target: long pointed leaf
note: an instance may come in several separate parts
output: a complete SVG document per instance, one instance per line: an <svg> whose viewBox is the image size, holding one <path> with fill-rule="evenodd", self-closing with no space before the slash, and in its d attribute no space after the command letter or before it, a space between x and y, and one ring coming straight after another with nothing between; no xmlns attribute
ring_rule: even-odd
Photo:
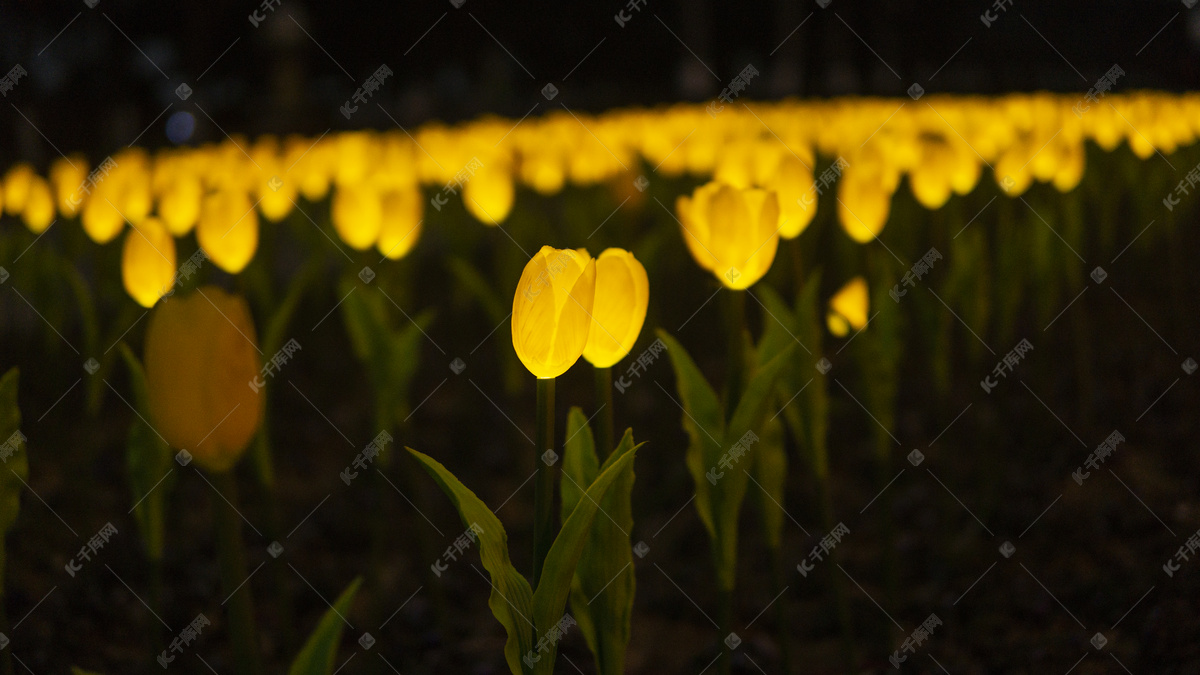
<svg viewBox="0 0 1200 675"><path fill-rule="evenodd" d="M564 612L575 573L601 502L616 481L633 462L638 446L634 446L597 477L564 524L547 555L538 587L533 596L534 622L536 626L535 642L543 637L564 618ZM547 650L529 653L535 660L533 672L537 675L553 673L557 646L547 639ZM598 516L607 518L609 513Z"/></svg>
<svg viewBox="0 0 1200 675"><path fill-rule="evenodd" d="M132 496L135 503L134 514L148 557L152 560L161 560L164 548L166 500L174 483L171 448L146 421L149 417L149 395L142 364L123 341L118 347L128 369L137 413L131 421L126 447L126 464Z"/></svg>
<svg viewBox="0 0 1200 675"><path fill-rule="evenodd" d="M288 675L330 675L333 670L343 628L344 616L349 610L354 597L363 579L359 577L354 579L342 593L334 604L324 615L291 665Z"/></svg>
<svg viewBox="0 0 1200 675"><path fill-rule="evenodd" d="M681 344L661 328L656 332L666 345L676 374L677 390L682 401L682 425L691 440L685 458L696 488L696 509L701 520L711 537L716 537L712 486L705 473L718 464L723 451L722 440L725 434L724 420L721 406L715 392Z"/></svg>
<svg viewBox="0 0 1200 675"><path fill-rule="evenodd" d="M500 521L480 499L440 463L428 456L410 448L406 448L424 467L452 501L465 526L477 528L479 550L483 565L491 577L492 590L489 600L489 606L494 616L505 628L507 635L505 657L511 672L516 675L528 672L521 659L529 653L535 641L533 637L533 594L526 579L518 573L510 560L506 533Z"/></svg>

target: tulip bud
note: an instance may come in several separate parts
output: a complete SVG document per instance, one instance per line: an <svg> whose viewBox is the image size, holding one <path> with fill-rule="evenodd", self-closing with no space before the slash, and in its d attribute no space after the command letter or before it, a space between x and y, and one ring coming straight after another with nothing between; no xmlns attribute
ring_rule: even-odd
<svg viewBox="0 0 1200 675"><path fill-rule="evenodd" d="M511 321L514 350L527 369L539 378L554 378L566 372L581 356L587 343L592 321L596 281L596 263L585 250L556 249L544 245L525 266L514 296Z"/></svg>
<svg viewBox="0 0 1200 675"><path fill-rule="evenodd" d="M830 331L834 336L841 337L847 335L850 329L857 330L864 328L868 320L868 310L869 304L867 283L863 277L859 276L851 280L836 293L829 301L829 310L827 314L827 324Z"/></svg>
<svg viewBox="0 0 1200 675"><path fill-rule="evenodd" d="M149 217L140 224L131 228L126 234L122 257L122 277L125 289L134 300L144 307L152 307L173 285L176 268L176 250L174 240L158 218Z"/></svg>
<svg viewBox="0 0 1200 675"><path fill-rule="evenodd" d="M55 204L50 185L44 178L35 175L30 183L28 193L22 214L22 218L29 230L35 234L40 234L47 229L54 220L55 214Z"/></svg>
<svg viewBox="0 0 1200 675"><path fill-rule="evenodd" d="M419 188L415 186L385 193L382 198L382 216L380 230L376 247L386 257L393 260L403 258L415 245L420 237L424 202Z"/></svg>
<svg viewBox="0 0 1200 675"><path fill-rule="evenodd" d="M677 209L688 248L699 265L710 271L728 288L736 290L746 289L766 274L772 264L778 243L780 210L775 192L761 189L740 189L716 182L711 182L696 189L692 196L680 196L677 201Z"/></svg>
<svg viewBox="0 0 1200 675"><path fill-rule="evenodd" d="M644 267L630 252L617 248L608 248L596 260L595 297L591 314L593 319L583 355L596 368L609 368L627 355L638 337L645 318L648 302L648 279Z"/></svg>
<svg viewBox="0 0 1200 675"><path fill-rule="evenodd" d="M227 471L239 460L260 424L262 398L249 384L260 372L254 325L245 300L213 286L205 286L192 293L159 305L154 311L147 330L144 359L153 428L173 447L188 450L199 466L211 472Z"/></svg>
<svg viewBox="0 0 1200 675"><path fill-rule="evenodd" d="M331 216L333 224L341 239L353 249L364 250L376 243L379 236L382 215L379 195L370 187L358 184L339 184L335 192L331 206Z"/></svg>
<svg viewBox="0 0 1200 675"><path fill-rule="evenodd" d="M22 162L15 165L5 174L3 182L4 194L4 205L9 215L19 215L24 209L31 184L36 175L30 164Z"/></svg>
<svg viewBox="0 0 1200 675"><path fill-rule="evenodd" d="M480 170L467 181L463 187L463 199L466 210L479 221L488 225L496 225L505 220L511 210L514 200L514 186L510 170L506 167L490 165Z"/></svg>
<svg viewBox="0 0 1200 675"><path fill-rule="evenodd" d="M256 251L258 240L258 217L253 205L243 191L223 190L205 197L202 206L200 219L196 233L199 244L218 267L231 274L237 274L250 262Z"/></svg>

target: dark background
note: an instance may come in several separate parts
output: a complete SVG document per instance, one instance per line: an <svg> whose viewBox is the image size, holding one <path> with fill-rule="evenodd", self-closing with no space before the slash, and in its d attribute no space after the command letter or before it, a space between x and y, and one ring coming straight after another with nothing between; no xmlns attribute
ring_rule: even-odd
<svg viewBox="0 0 1200 675"><path fill-rule="evenodd" d="M0 72L20 63L31 75L5 97L0 154L45 162L57 155L41 135L67 153L77 149L99 157L134 140L150 148L168 144L164 126L171 113L189 110L197 119L193 142L220 141L223 133L319 133L331 129L392 127L376 103L406 127L431 120L458 121L490 113L520 118L538 102L537 114L562 104L587 111L711 98L749 62L764 74L743 95L762 100L787 96L900 95L915 81L931 92L980 93L1044 90L1084 92L1116 62L1127 72L1116 88L1194 89L1199 83L1200 16L1179 2L1064 2L1012 5L988 28L979 18L991 2L833 2L824 10L814 2L649 2L621 28L613 18L625 2L510 4L469 0L457 9L450 2L308 3L285 0L255 28L248 19L258 2L155 3L102 0L92 9L82 2L0 2ZM363 110L347 121L337 109L383 63L395 73ZM548 81L559 87L561 97L550 103L538 93ZM181 102L173 92L184 81L196 92Z"/></svg>

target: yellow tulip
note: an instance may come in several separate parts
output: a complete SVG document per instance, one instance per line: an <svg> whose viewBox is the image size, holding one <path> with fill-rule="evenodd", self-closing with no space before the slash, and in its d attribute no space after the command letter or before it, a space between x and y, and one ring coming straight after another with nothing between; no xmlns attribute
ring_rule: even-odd
<svg viewBox="0 0 1200 675"><path fill-rule="evenodd" d="M5 174L3 182L4 194L4 205L9 215L19 215L24 209L31 184L36 175L33 169L29 164L22 162L15 165Z"/></svg>
<svg viewBox="0 0 1200 675"><path fill-rule="evenodd" d="M780 209L780 217L779 236L785 239L792 239L804 231L815 216L817 208L817 196L814 179L811 170L798 158L789 153L783 157L773 175L766 183L766 187L773 190L777 193Z"/></svg>
<svg viewBox="0 0 1200 675"><path fill-rule="evenodd" d="M199 219L203 190L199 177L190 174L180 173L172 178L159 197L158 212L167 229L173 236L180 237L187 234L196 224Z"/></svg>
<svg viewBox="0 0 1200 675"><path fill-rule="evenodd" d="M628 251L617 248L608 248L596 260L595 297L591 314L593 320L582 356L597 368L609 368L627 355L638 337L645 318L648 302L648 277L642 264Z"/></svg>
<svg viewBox="0 0 1200 675"><path fill-rule="evenodd" d="M526 368L538 378L554 378L566 372L581 356L587 343L591 325L596 283L596 263L585 249L573 250L544 247L526 264L514 295L511 321L514 350Z"/></svg>
<svg viewBox="0 0 1200 675"><path fill-rule="evenodd" d="M74 154L69 158L61 157L53 162L50 169L49 177L54 189L55 199L59 213L65 217L74 216L80 208L82 201L87 195L78 189L88 177L88 166L87 161L82 155Z"/></svg>
<svg viewBox="0 0 1200 675"><path fill-rule="evenodd" d="M864 278L860 276L851 280L836 293L829 301L829 310L827 314L827 324L831 333L838 337L844 337L850 329L859 330L864 328L868 320L869 297L867 284Z"/></svg>
<svg viewBox="0 0 1200 675"><path fill-rule="evenodd" d="M423 196L417 185L385 193L382 198L382 213L380 230L376 247L388 259L399 259L404 257L416 244L420 237L423 211Z"/></svg>
<svg viewBox="0 0 1200 675"><path fill-rule="evenodd" d="M463 200L466 210L479 221L488 225L497 225L506 219L513 205L515 192L511 173L508 167L489 165L476 172L463 186Z"/></svg>
<svg viewBox="0 0 1200 675"><path fill-rule="evenodd" d="M115 182L106 180L101 182L92 189L91 195L87 197L82 209L81 219L84 230L92 240L99 244L104 244L115 238L124 229L125 219L116 206L117 191Z"/></svg>
<svg viewBox="0 0 1200 675"><path fill-rule="evenodd" d="M335 229L346 244L357 250L364 250L377 242L381 225L382 213L379 195L372 188L362 185L349 185L339 184L334 194L331 206L331 218Z"/></svg>
<svg viewBox="0 0 1200 675"><path fill-rule="evenodd" d="M876 238L886 224L890 209L893 185L881 175L862 175L848 168L840 178L838 188L838 210L839 220L846 233L858 243L867 243Z"/></svg>
<svg viewBox="0 0 1200 675"><path fill-rule="evenodd" d="M29 230L35 234L39 234L46 230L54 220L55 214L55 204L50 185L44 178L35 175L30 183L28 193L22 213L22 218Z"/></svg>
<svg viewBox="0 0 1200 675"><path fill-rule="evenodd" d="M174 447L187 450L200 467L213 472L224 472L237 463L256 431L261 421L262 397L249 385L261 370L255 328L245 300L213 286L205 286L190 294L163 303L155 310L148 326L144 359L153 428Z"/></svg>
<svg viewBox="0 0 1200 675"><path fill-rule="evenodd" d="M685 241L698 264L715 275L720 282L730 289L739 290L748 288L766 274L772 263L778 246L780 211L775 192L761 189L738 189L718 182L711 182L696 189L691 198L685 195L678 197L677 206Z"/></svg>
<svg viewBox="0 0 1200 675"><path fill-rule="evenodd" d="M257 248L259 227L257 214L247 195L242 191L224 190L205 197L196 234L198 243L217 266L230 274L237 274L251 261Z"/></svg>
<svg viewBox="0 0 1200 675"><path fill-rule="evenodd" d="M158 218L150 217L138 225L131 227L126 235L122 255L122 277L125 289L134 300L144 307L152 307L164 294L172 289L176 270L176 250L174 240Z"/></svg>

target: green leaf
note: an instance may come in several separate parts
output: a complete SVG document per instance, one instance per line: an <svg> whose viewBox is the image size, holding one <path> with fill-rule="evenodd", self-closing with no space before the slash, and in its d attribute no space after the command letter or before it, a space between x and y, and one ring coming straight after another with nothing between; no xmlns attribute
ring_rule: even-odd
<svg viewBox="0 0 1200 675"><path fill-rule="evenodd" d="M506 630L505 657L511 672L516 675L528 672L523 665L522 657L529 653L536 643L533 637L533 593L526 579L517 572L509 557L506 532L498 519L480 499L440 463L428 456L410 448L406 448L434 479L452 501L464 525L477 527L479 550L483 565L491 577L492 590L489 600L489 606L493 614ZM564 585L569 586L569 575Z"/></svg>
<svg viewBox="0 0 1200 675"><path fill-rule="evenodd" d="M691 474L696 488L696 506L699 517L711 537L716 538L712 485L705 475L708 470L717 465L723 451L721 440L724 436L725 425L721 406L716 394L687 352L680 343L660 328L656 333L665 344L676 374L676 385L683 409L682 425L690 440L686 455L686 463Z"/></svg>
<svg viewBox="0 0 1200 675"><path fill-rule="evenodd" d="M787 461L782 424L778 418L764 423L759 445L755 452L752 475L758 485L756 493L764 524L764 535L768 548L776 552L781 544L785 513L783 508L787 473Z"/></svg>
<svg viewBox="0 0 1200 675"><path fill-rule="evenodd" d="M311 283L317 278L323 264L319 257L314 257L294 276L288 287L287 293L284 299L274 310L269 317L266 330L263 335L262 350L268 358L279 350L284 341L284 335L290 323L296 308Z"/></svg>
<svg viewBox="0 0 1200 675"><path fill-rule="evenodd" d="M561 518L564 522L574 510L578 502L583 496L586 487L591 484L599 472L599 464L595 450L593 433L581 408L576 406L570 409L567 417L566 436L562 468L565 478L560 484L561 496Z"/></svg>
<svg viewBox="0 0 1200 675"><path fill-rule="evenodd" d="M131 421L126 447L126 464L134 506L134 514L148 557L152 560L162 560L164 547L166 500L174 481L171 448L149 425L149 394L142 365L127 344L121 342L119 348L128 369L137 413Z"/></svg>
<svg viewBox="0 0 1200 675"><path fill-rule="evenodd" d="M787 305L773 288L762 284L758 289L758 297L764 310L763 321L764 325L762 337L757 349L756 365L761 366L768 362L775 356L798 341L796 322L796 318Z"/></svg>
<svg viewBox="0 0 1200 675"><path fill-rule="evenodd" d="M600 505L615 482L631 467L639 444L626 449L596 478L565 522L547 554L538 587L533 595L534 637L535 643L564 618L564 612L578 563L582 555ZM539 657L534 666L534 674L548 674L553 672L557 645L552 643L548 649L533 655Z"/></svg>
<svg viewBox="0 0 1200 675"><path fill-rule="evenodd" d="M488 314L491 322L495 324L502 323L511 307L511 303L505 303L491 281L485 277L468 262L458 257L452 257L448 262L449 268L456 280L456 287L464 289L480 303Z"/></svg>
<svg viewBox="0 0 1200 675"><path fill-rule="evenodd" d="M345 614L349 612L350 606L362 581L362 577L356 577L345 589L334 604L324 615L291 665L288 675L329 675L333 670L342 632Z"/></svg>
<svg viewBox="0 0 1200 675"><path fill-rule="evenodd" d="M732 591L735 586L737 557L738 522L747 487L749 474L764 431L762 424L766 406L780 370L792 353L790 346L754 373L741 397L727 428L723 446L732 447L751 431L760 441L747 443L749 450L741 462L726 470L711 488L714 495L714 524L717 535L715 556L719 583L722 589ZM719 457L710 467L719 467Z"/></svg>
<svg viewBox="0 0 1200 675"><path fill-rule="evenodd" d="M427 338L425 332L433 321L434 313L431 309L418 314L415 318L393 335L389 345L389 352L386 358L387 368L387 383L386 388L392 398L389 409L394 417L392 424L399 425L408 415L408 394L413 377L421 363L420 354L423 343Z"/></svg>
<svg viewBox="0 0 1200 675"><path fill-rule="evenodd" d="M15 367L8 371L0 380L0 445L12 440L16 447L12 455L3 460L4 467L0 467L0 581L4 578L4 570L6 559L3 537L12 527L18 515L20 496L25 481L28 477L28 466L27 449L23 434L18 435L21 421L18 399L19 370Z"/></svg>
<svg viewBox="0 0 1200 675"><path fill-rule="evenodd" d="M633 528L631 496L635 479L632 462L621 473L600 502L602 513L593 524L582 556L576 569L570 601L573 614L596 660L596 671L602 675L618 675L624 673L625 652L630 636L632 611L636 583L630 534ZM601 470L607 470L634 448L632 429L627 429L620 442ZM564 497L570 481L562 482Z"/></svg>

